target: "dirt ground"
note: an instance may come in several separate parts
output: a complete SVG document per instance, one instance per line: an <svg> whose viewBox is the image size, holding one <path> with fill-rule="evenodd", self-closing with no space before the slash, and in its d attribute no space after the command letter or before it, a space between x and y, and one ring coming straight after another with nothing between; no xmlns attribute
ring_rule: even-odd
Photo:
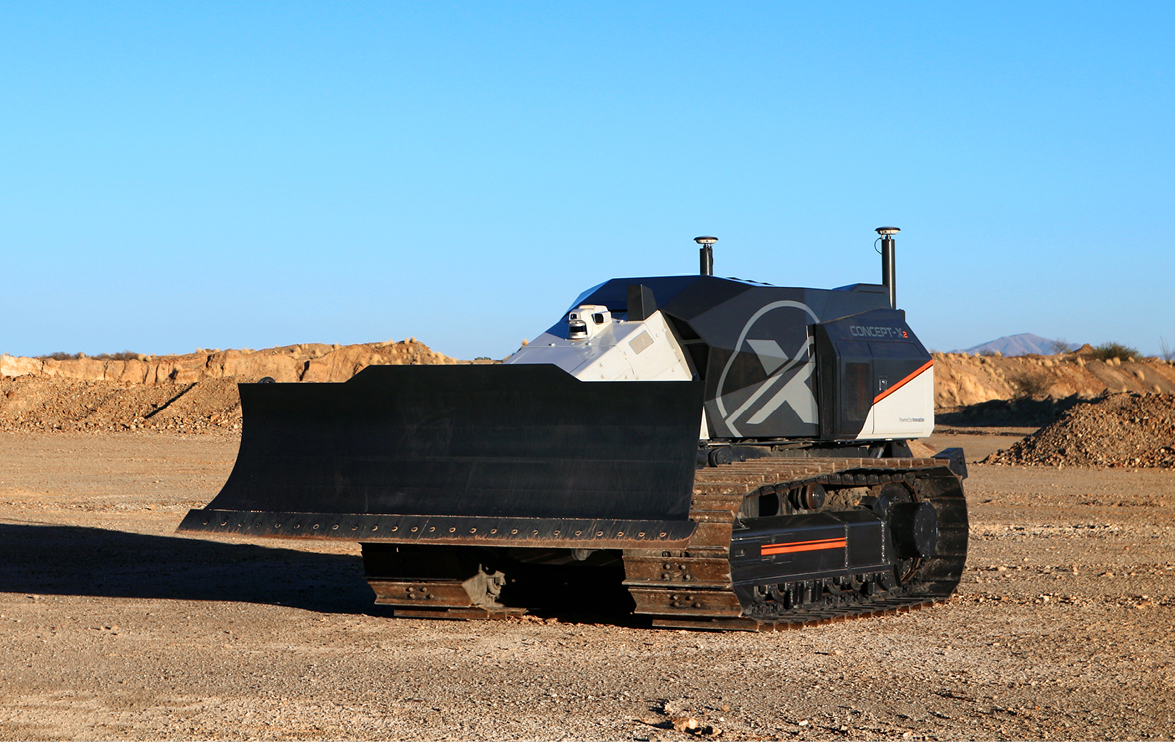
<svg viewBox="0 0 1175 742"><path fill-rule="evenodd" d="M372 604L355 545L262 541L212 541L173 533L184 513L209 501L229 473L238 443L230 431L197 435L137 430L118 434L0 433L0 737L7 739L375 738L384 739L688 739L669 727L670 718L689 712L722 739L1172 738L1175 730L1175 472L970 465L971 556L958 594L949 603L907 614L774 634L677 632L642 628L633 620L584 616L474 623L395 620ZM973 463L1027 431L946 430L931 439L935 447L963 444Z"/></svg>

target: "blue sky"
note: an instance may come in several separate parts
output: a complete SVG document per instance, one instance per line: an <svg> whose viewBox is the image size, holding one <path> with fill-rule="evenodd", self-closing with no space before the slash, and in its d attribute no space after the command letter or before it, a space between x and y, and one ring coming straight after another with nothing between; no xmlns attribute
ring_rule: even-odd
<svg viewBox="0 0 1175 742"><path fill-rule="evenodd" d="M1175 346L1173 205L1175 201L1175 3L429 3L10 3L0 6L0 253L4 270L0 352L31 356L57 351L158 353L313 342L348 343L414 337L449 355L502 357L553 323L581 290L614 276L693 273L698 268L694 235L717 234L716 273L787 285L825 287L880 280L873 227L898 225L898 302L927 346L947 351L1022 331L1094 344L1116 340L1156 354L1161 336Z"/></svg>

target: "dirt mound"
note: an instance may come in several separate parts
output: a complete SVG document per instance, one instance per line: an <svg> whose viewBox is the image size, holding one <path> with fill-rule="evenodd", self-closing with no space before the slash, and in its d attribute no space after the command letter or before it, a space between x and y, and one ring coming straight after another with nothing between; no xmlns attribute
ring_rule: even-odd
<svg viewBox="0 0 1175 742"><path fill-rule="evenodd" d="M1051 356L1026 356L1011 358L996 356L975 356L964 353L934 353L935 409L940 413L953 411L995 400L1063 399L1074 396L1087 399L1095 398L1108 392L1175 393L1175 365L1157 358L1122 361L1117 358L1102 360L1078 352Z"/></svg>
<svg viewBox="0 0 1175 742"><path fill-rule="evenodd" d="M349 346L301 345L257 351L214 351L195 354L125 360L76 359L62 360L0 357L9 361L0 377L0 431L85 431L96 432L162 430L186 433L232 432L240 429L241 412L237 382L253 382L267 376L279 381L345 381L368 365L459 364L412 339L402 342Z"/></svg>
<svg viewBox="0 0 1175 742"><path fill-rule="evenodd" d="M105 432L150 429L183 432L232 431L240 428L241 411L235 378L211 379L187 384L131 385L109 382L24 376L13 379L0 379L0 431L78 431Z"/></svg>
<svg viewBox="0 0 1175 742"><path fill-rule="evenodd" d="M152 385L182 384L234 376L242 381L253 381L268 376L279 382L308 381L345 381L367 365L450 364L460 362L431 350L414 338L398 342L392 341L344 346L319 344L303 344L259 350L199 350L193 354L126 358L31 358L0 355L0 377L40 376L87 381L100 381Z"/></svg>
<svg viewBox="0 0 1175 742"><path fill-rule="evenodd" d="M1007 449L990 455L983 463L1010 465L1065 465L1089 467L1126 467L1175 468L1175 394L1156 394L1119 393L1074 406L1058 420Z"/></svg>

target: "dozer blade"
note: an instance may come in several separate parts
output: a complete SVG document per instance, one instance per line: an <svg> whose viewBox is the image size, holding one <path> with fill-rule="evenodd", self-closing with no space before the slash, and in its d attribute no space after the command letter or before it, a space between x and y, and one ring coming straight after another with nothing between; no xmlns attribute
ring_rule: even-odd
<svg viewBox="0 0 1175 742"><path fill-rule="evenodd" d="M178 530L275 537L341 538L369 542L604 548L631 548L685 543L694 529L689 513L702 405L701 382L583 382L548 364L489 366L370 366L345 383L240 384L244 428L237 461L224 487L206 509L190 511Z"/></svg>

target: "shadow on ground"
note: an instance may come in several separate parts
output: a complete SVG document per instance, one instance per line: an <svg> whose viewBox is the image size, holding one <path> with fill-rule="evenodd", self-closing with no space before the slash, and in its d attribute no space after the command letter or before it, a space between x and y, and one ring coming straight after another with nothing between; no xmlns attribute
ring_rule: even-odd
<svg viewBox="0 0 1175 742"><path fill-rule="evenodd" d="M366 581L360 556L315 553L262 545L227 543L176 536L155 536L89 527L0 523L0 593L90 596L116 598L242 602L284 606L322 613L355 614L392 617L392 608L373 604L374 596ZM564 623L607 623L617 625L644 625L648 621L630 613L634 605L618 578L605 585L596 580L553 579L543 586L542 607L533 612L540 618L555 618Z"/></svg>
<svg viewBox="0 0 1175 742"><path fill-rule="evenodd" d="M959 427L1041 427L1052 423L1078 404L1084 404L1092 401L1074 396L1061 399L1033 399L993 400L960 408L952 411L936 413L935 418L936 424Z"/></svg>
<svg viewBox="0 0 1175 742"><path fill-rule="evenodd" d="M95 528L51 525L0 524L0 592L154 599L226 601L273 604L319 612L391 615L389 610L373 605L373 594L366 583L361 559L357 556L313 553L258 545L222 543L190 538L147 535Z"/></svg>

